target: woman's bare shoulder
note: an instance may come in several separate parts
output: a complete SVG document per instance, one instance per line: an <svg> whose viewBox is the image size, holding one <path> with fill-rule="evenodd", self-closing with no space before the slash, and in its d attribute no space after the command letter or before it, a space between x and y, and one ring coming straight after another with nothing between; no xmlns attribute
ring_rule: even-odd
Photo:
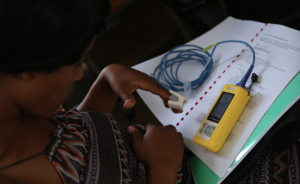
<svg viewBox="0 0 300 184"><path fill-rule="evenodd" d="M3 184L21 184L19 183L26 184L41 184L39 183L48 184L61 184L63 183L60 177L53 166L50 162L47 157L43 155L43 156L35 158L36 159L29 160L19 165L14 166L0 171L0 183Z"/></svg>

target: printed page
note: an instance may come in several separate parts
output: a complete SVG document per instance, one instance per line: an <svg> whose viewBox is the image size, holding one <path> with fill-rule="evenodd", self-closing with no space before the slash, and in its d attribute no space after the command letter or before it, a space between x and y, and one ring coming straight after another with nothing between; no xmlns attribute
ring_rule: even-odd
<svg viewBox="0 0 300 184"><path fill-rule="evenodd" d="M193 138L217 97L221 90L225 84L235 84L240 81L252 62L252 54L248 47L242 44L234 43L226 43L222 44L217 47L213 56L215 65L212 73L205 83L197 90L193 92L182 114L173 114L170 109L165 109L160 98L143 91L137 91L150 109L163 125L171 124L177 127L178 131L182 132L186 146L192 151L214 172L221 178L225 175L230 166L233 162L262 117L281 92L289 82L300 70L300 64L297 60L300 56L300 32L281 26L248 21L242 21L230 17L210 31L189 43L203 47L225 40L241 40L250 44L256 52L256 62L253 72L259 76L258 82L253 85L251 89L251 98L245 109L227 139L224 145L220 151L215 154L194 143ZM196 79L204 67L192 62L186 62L180 69L179 79L183 81L190 81ZM152 73L159 64L162 57L160 56L133 67L148 74ZM249 79L247 86L251 84Z"/></svg>

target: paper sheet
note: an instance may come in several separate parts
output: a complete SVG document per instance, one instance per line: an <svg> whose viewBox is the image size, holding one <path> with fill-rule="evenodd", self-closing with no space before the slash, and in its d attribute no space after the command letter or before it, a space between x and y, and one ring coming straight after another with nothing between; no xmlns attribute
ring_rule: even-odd
<svg viewBox="0 0 300 184"><path fill-rule="evenodd" d="M252 86L250 101L239 119L221 150L217 153L213 153L199 146L193 142L193 138L220 91L225 84L236 84L247 70L251 63L251 53L247 47L242 44L233 43L223 44L218 46L213 56L215 64L214 70L208 79L200 88L193 92L182 114L173 114L170 109L164 108L162 101L159 97L143 91L138 91L139 94L160 122L165 125L170 124L176 126L178 131L182 132L186 146L192 151L214 172L221 178L225 175L228 169L233 162L260 120L281 92L289 82L300 70L300 63L298 60L300 57L300 32L281 26L269 24L265 24L249 21L242 21L229 17L215 28L203 35L188 43L197 45L203 48L209 45L225 40L241 40L247 42L254 48L256 55L256 63L253 72L259 76L258 83ZM186 62L180 69L179 79L183 81L192 80L198 77L201 71L201 66L196 67L194 62ZM159 63L163 56L159 56L133 67L136 69L144 72L148 74L152 73Z"/></svg>

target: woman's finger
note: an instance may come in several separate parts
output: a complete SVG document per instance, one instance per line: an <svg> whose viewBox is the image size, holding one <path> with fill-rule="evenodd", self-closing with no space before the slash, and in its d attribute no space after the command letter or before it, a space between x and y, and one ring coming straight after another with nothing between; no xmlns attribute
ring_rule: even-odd
<svg viewBox="0 0 300 184"><path fill-rule="evenodd" d="M175 126L171 125L164 126L167 128L167 129L175 133L177 133L177 130Z"/></svg>
<svg viewBox="0 0 300 184"><path fill-rule="evenodd" d="M124 106L122 106L126 109L131 109L135 104L135 99L130 89L127 86L123 87L121 86L119 87L123 89L115 90L115 91L120 98L124 101Z"/></svg>
<svg viewBox="0 0 300 184"><path fill-rule="evenodd" d="M169 98L171 95L171 93L161 86L153 79L150 80L154 82L149 82L148 86L140 85L140 89L148 91L152 93L153 94L160 96L162 99L165 107L168 108L169 108L168 101L170 100ZM175 113L181 113L184 111L177 109L173 109L171 110ZM151 78L148 76L147 76L147 77Z"/></svg>
<svg viewBox="0 0 300 184"><path fill-rule="evenodd" d="M159 96L164 100L169 100L169 98L171 95L171 93L161 86L155 81L152 82L152 80L147 80L150 82L146 83L148 82L141 82L143 83L139 84L139 88L143 90L151 92L151 93ZM148 76L147 76L147 77L151 78Z"/></svg>
<svg viewBox="0 0 300 184"><path fill-rule="evenodd" d="M183 111L184 110L176 109L172 109L173 112L177 114L178 113L182 113Z"/></svg>
<svg viewBox="0 0 300 184"><path fill-rule="evenodd" d="M162 99L165 107L168 108L169 108L168 101L169 100Z"/></svg>

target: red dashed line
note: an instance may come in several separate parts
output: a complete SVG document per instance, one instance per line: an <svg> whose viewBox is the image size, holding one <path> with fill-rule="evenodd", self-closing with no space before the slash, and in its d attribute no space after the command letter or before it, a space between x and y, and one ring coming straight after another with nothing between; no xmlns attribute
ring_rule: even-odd
<svg viewBox="0 0 300 184"><path fill-rule="evenodd" d="M179 121L176 125L177 126L181 125L180 124ZM192 107L190 108L191 112L194 108ZM182 122L184 119L184 117L182 117L181 120ZM219 80L221 78L221 74L218 78ZM201 100L204 98L202 97L198 98ZM198 102L196 102L195 104L197 107L198 103ZM210 86L209 89L212 89L212 86ZM204 94L206 95L207 94L207 90ZM188 113L187 111L186 116L190 114ZM269 24L267 23L264 25L266 26ZM253 39L250 41L252 42L255 40ZM234 60L231 62L233 63L236 61ZM228 68L231 66L229 65L226 67ZM224 73L227 71L225 70L222 72ZM217 81L214 81L214 83L215 85ZM256 37L259 35L257 32ZM263 31L263 27L262 29L259 31ZM239 56L241 55L237 55L237 59ZM242 51L243 54L244 50L244 48ZM247 45L246 47L248 47Z"/></svg>

